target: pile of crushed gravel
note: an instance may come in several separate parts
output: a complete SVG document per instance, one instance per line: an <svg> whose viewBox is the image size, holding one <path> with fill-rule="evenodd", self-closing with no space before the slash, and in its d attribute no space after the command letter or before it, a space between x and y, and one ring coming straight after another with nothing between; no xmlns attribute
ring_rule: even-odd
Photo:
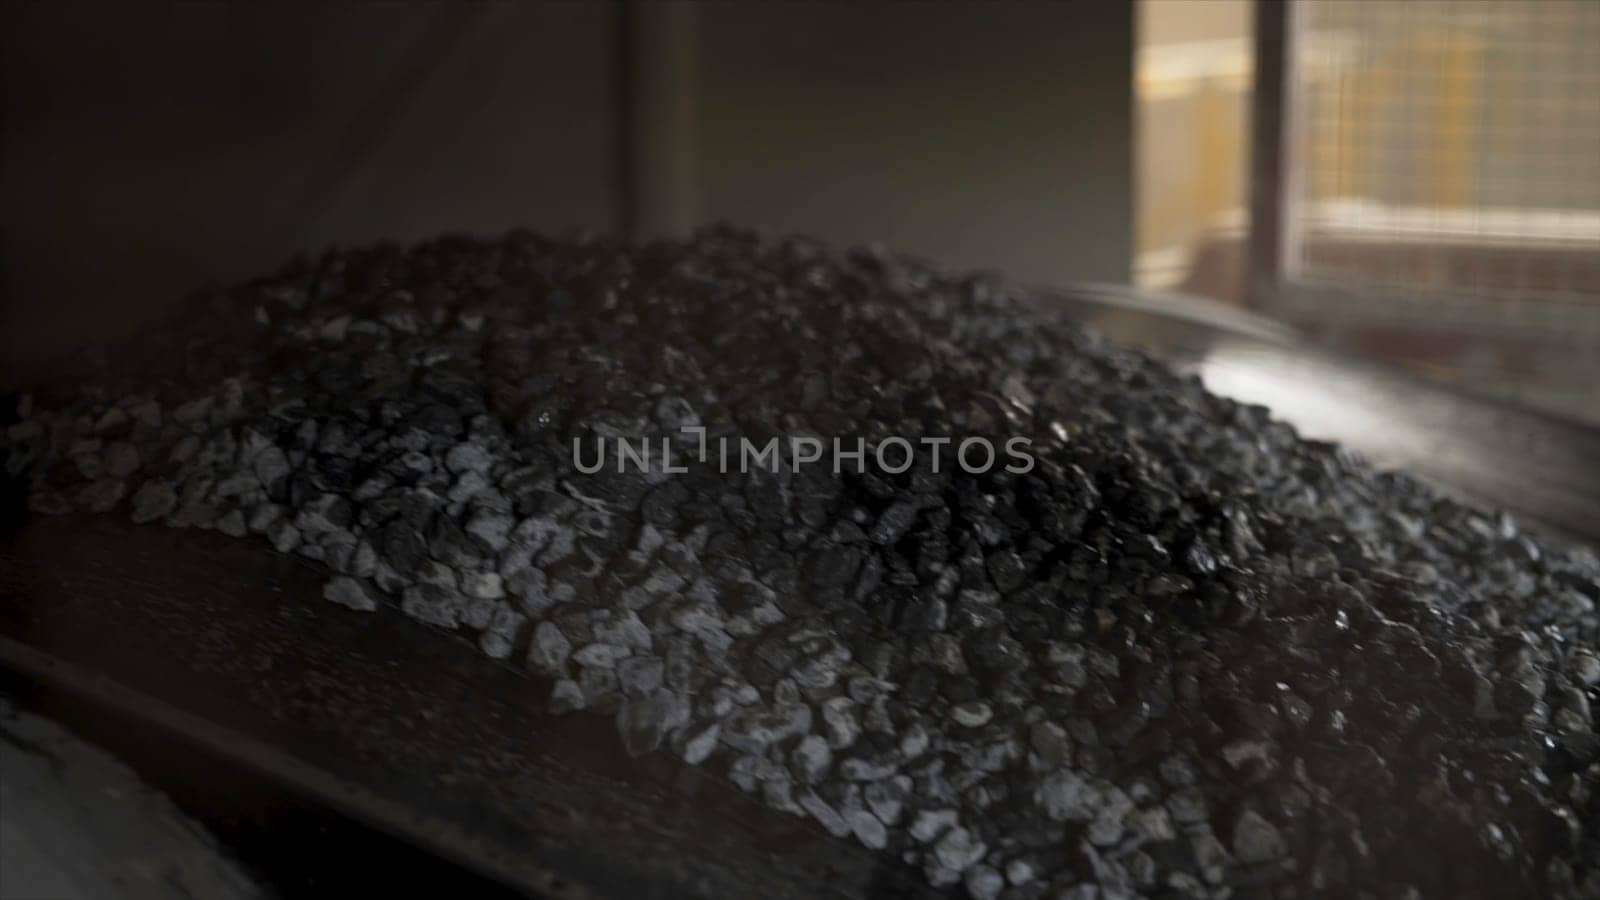
<svg viewBox="0 0 1600 900"><path fill-rule="evenodd" d="M1143 356L1083 334L990 277L949 277L911 260L720 229L679 244L560 243L529 234L334 253L202 300L177 329L112 359L105 379L34 394L5 435L9 471L28 474L36 512L87 510L254 539L328 564L327 600L360 610L392 607L550 677L552 707L612 714L627 747L713 767L765 802L921 868L932 885L963 884L972 897L1600 897L1600 738L1594 727L1600 563L1588 551L1556 552L1502 516L1472 510L1219 397ZM688 425L714 440L865 439L864 472L823 463L742 471L699 460ZM1029 438L1032 469L968 471L951 443L916 453L910 470L892 475L869 452L893 437ZM573 446L649 438L651 469L578 471Z"/></svg>

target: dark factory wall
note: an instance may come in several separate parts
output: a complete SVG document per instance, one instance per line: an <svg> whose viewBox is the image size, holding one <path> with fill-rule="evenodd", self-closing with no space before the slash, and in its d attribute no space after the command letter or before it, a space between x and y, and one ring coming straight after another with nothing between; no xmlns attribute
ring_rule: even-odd
<svg viewBox="0 0 1600 900"><path fill-rule="evenodd" d="M994 267L1031 280L1126 279L1129 264L1132 13L1127 3L870 5L434 4L5 3L0 28L4 91L0 176L4 378L73 346L109 339L153 321L190 287L272 268L299 250L455 231L494 232L514 225L669 233L718 218L848 242L876 240L957 266Z"/></svg>
<svg viewBox="0 0 1600 900"><path fill-rule="evenodd" d="M12 3L4 6L5 126L0 171L3 180L7 355L24 362L70 343L126 332L205 279L245 277L322 243L417 237L443 229L498 230L520 222L543 228L612 227L614 8L603 5L270 4L266 3Z"/></svg>
<svg viewBox="0 0 1600 900"><path fill-rule="evenodd" d="M701 160L706 215L825 235L842 242L876 241L925 255L946 266L1002 268L1015 277L1036 281L1128 280L1131 255L1131 103L1132 3L934 4L914 7L841 3L822 17L806 6L701 6Z"/></svg>

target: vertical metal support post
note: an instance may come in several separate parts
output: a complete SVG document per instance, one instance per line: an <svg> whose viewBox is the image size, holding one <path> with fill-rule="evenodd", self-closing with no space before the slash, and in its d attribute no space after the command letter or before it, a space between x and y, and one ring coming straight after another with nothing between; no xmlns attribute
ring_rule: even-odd
<svg viewBox="0 0 1600 900"><path fill-rule="evenodd" d="M1271 306L1284 280L1293 275L1298 265L1296 257L1299 248L1293 204L1298 194L1299 171L1296 156L1298 99L1296 93L1297 0L1257 0L1255 6L1249 237L1248 248L1248 296L1250 305L1260 310Z"/></svg>
<svg viewBox="0 0 1600 900"><path fill-rule="evenodd" d="M635 240L685 236L701 223L697 163L696 119L698 10L696 3L622 0L620 31L621 76L619 137L623 169L619 186L622 230Z"/></svg>

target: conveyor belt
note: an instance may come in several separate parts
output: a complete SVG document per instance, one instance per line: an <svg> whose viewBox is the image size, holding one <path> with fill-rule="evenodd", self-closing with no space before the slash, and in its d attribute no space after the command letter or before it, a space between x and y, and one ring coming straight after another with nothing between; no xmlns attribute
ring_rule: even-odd
<svg viewBox="0 0 1600 900"><path fill-rule="evenodd" d="M536 895L552 897L791 897L910 896L927 892L915 873L886 863L880 854L829 837L806 820L773 814L708 773L660 755L629 759L609 722L579 715L556 719L543 713L549 688L519 671L487 663L470 643L441 640L399 615L353 613L317 599L321 576L306 562L214 534L136 527L109 520L45 519L28 523L0 550L0 663L33 679L160 725L174 737L174 751L220 753L359 820Z"/></svg>
<svg viewBox="0 0 1600 900"><path fill-rule="evenodd" d="M1168 296L1095 288L1043 292L1042 302L1062 305L1080 321L1121 343L1139 347L1183 370L1197 374L1211 391L1244 402L1264 405L1306 437L1343 443L1380 466L1418 475L1444 491L1482 505L1503 508L1555 535L1600 545L1600 429L1492 400L1472 397L1384 367L1327 354L1296 343L1291 333L1275 323L1254 319L1233 308Z"/></svg>

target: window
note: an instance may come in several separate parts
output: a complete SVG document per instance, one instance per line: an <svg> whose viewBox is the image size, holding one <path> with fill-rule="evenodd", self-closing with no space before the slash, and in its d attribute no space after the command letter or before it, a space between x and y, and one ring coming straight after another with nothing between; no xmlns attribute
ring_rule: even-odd
<svg viewBox="0 0 1600 900"><path fill-rule="evenodd" d="M1378 356L1466 387L1600 422L1592 385L1600 382L1600 4L1589 0L1295 0L1277 17L1286 49L1279 72L1267 71L1267 52L1260 53L1263 80L1282 84L1282 116L1260 127L1277 130L1282 173L1266 202L1280 213L1254 234L1251 246L1262 259L1264 240L1277 258L1253 294L1267 311L1289 318L1344 350ZM1256 149L1274 146L1272 133L1257 132Z"/></svg>

